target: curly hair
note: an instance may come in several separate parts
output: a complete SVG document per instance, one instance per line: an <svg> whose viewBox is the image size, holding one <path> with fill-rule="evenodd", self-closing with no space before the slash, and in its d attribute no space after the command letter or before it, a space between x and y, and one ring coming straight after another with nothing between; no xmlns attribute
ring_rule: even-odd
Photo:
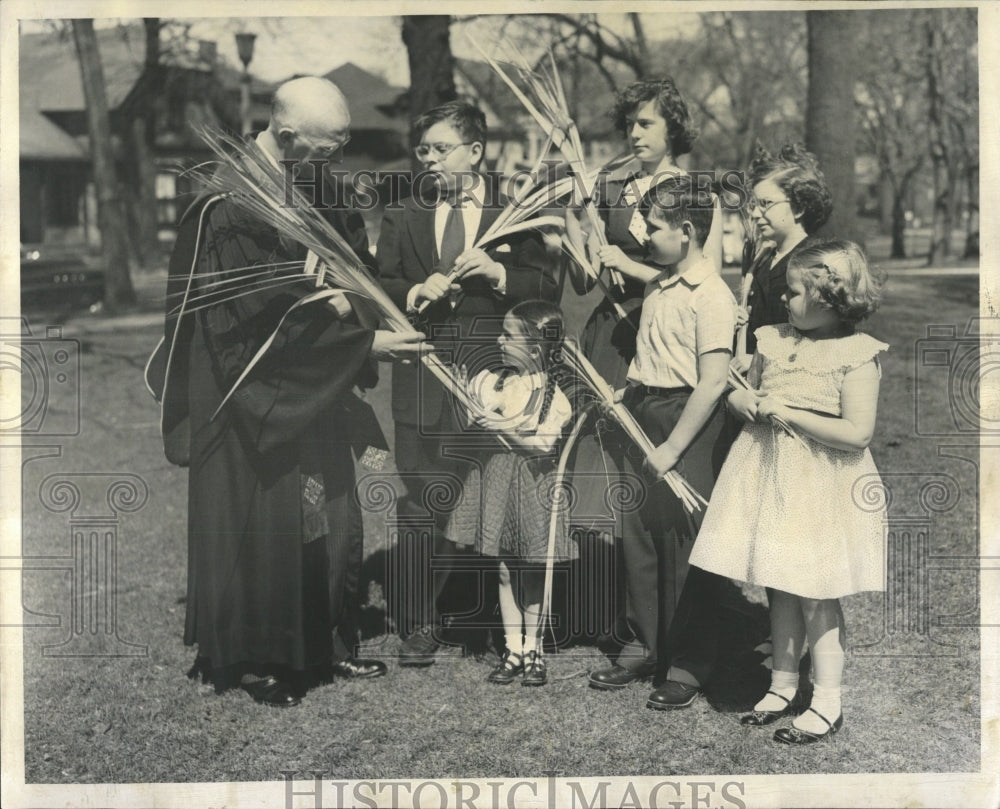
<svg viewBox="0 0 1000 809"><path fill-rule="evenodd" d="M514 305L508 313L518 319L524 327L526 333L540 349L542 368L546 375L546 385L537 423L542 424L547 417L559 378L561 377L562 347L565 334L565 325L562 312L555 304L541 300L527 300Z"/></svg>
<svg viewBox="0 0 1000 809"><path fill-rule="evenodd" d="M836 312L845 326L853 327L878 309L886 277L884 271L870 265L861 247L853 242L845 240L827 240L816 242L793 253L789 261L788 275L800 273L808 294L822 305Z"/></svg>
<svg viewBox="0 0 1000 809"><path fill-rule="evenodd" d="M814 155L809 152L799 143L784 145L775 157L758 142L748 173L751 187L765 180L771 180L779 186L788 198L794 211L801 212L801 224L807 234L812 234L828 220L833 208L832 196Z"/></svg>
<svg viewBox="0 0 1000 809"><path fill-rule="evenodd" d="M687 106L672 79L668 77L659 78L634 82L617 93L614 104L609 114L613 121L616 129L628 136L628 117L636 111L638 107L652 100L656 100L656 110L667 121L668 145L673 158L689 153L698 135L698 131L691 118Z"/></svg>

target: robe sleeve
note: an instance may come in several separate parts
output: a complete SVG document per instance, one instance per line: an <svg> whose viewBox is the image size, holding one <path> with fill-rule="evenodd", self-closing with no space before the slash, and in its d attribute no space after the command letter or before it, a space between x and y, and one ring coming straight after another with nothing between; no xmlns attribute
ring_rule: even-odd
<svg viewBox="0 0 1000 809"><path fill-rule="evenodd" d="M226 289L242 293L199 311L204 341L221 398L228 393L272 334L273 340L224 406L254 447L263 454L302 437L315 421L351 389L366 366L374 334L372 330L339 320L332 309L319 301L292 308L316 287L299 281L271 286L281 275L258 276L265 266L296 259L298 251L288 248L271 228L249 219L229 204L221 204L212 212L205 260L215 272L209 276L213 281L226 280Z"/></svg>

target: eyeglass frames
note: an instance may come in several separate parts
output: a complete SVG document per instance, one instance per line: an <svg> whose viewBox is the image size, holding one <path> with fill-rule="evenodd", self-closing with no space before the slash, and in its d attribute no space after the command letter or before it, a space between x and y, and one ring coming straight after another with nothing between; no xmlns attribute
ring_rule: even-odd
<svg viewBox="0 0 1000 809"><path fill-rule="evenodd" d="M472 142L462 142L454 144L440 143L419 144L414 148L414 152L417 158L422 160L427 158L433 152L438 160L446 157L461 145L470 145L479 141Z"/></svg>

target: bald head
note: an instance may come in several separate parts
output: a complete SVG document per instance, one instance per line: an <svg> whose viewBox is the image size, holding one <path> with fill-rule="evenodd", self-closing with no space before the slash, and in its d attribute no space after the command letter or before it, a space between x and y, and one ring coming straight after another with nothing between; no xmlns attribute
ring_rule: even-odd
<svg viewBox="0 0 1000 809"><path fill-rule="evenodd" d="M320 77L301 77L282 84L276 91L272 102L271 119L272 127L277 121L279 128L283 125L298 129L344 129L350 126L350 116L347 100L337 86L328 80Z"/></svg>
<svg viewBox="0 0 1000 809"><path fill-rule="evenodd" d="M337 162L342 158L342 147L349 139L351 120L347 100L336 85L326 79L317 77L301 77L282 84L274 94L268 130L258 140L262 146L277 157L299 161L318 159Z"/></svg>

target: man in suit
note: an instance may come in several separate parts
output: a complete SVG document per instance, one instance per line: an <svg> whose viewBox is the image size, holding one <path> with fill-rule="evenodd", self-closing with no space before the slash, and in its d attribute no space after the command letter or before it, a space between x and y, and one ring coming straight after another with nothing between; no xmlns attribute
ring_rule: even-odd
<svg viewBox="0 0 1000 809"><path fill-rule="evenodd" d="M472 246L499 215L503 202L496 186L481 170L487 137L485 115L469 102L450 102L422 114L413 125L415 151L425 170L415 178L412 196L385 214L376 251L383 285L395 302L415 319L437 349L450 353L453 362L479 367L496 359L492 353L503 316L514 304L527 299L556 299L557 291L552 262L538 234L519 235L478 248ZM458 458L462 418L441 386L418 365L396 363L393 368L392 387L396 463L408 486L408 497L399 504L397 515L404 528L409 520L432 521L432 561L425 601L416 629L403 644L399 662L405 666L430 666L441 641L438 601L460 549L442 534L452 503L426 504L428 488L437 483L449 490L462 480L465 460ZM475 536L457 538L457 545L473 545Z"/></svg>

